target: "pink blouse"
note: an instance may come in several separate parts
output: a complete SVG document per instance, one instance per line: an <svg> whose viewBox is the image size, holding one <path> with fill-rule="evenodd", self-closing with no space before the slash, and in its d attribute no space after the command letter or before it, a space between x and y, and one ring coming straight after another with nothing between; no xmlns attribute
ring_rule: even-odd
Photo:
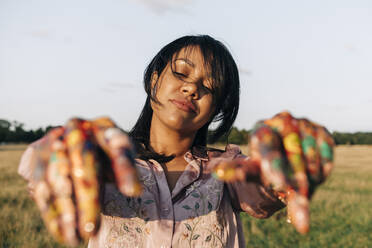
<svg viewBox="0 0 372 248"><path fill-rule="evenodd" d="M186 153L184 157L188 164L185 170L178 180L172 192L169 189L163 168L156 160L145 161L137 159L136 164L140 179L144 186L144 191L141 197L137 198L126 197L120 193L114 184L104 184L103 209L101 215L101 226L97 235L89 240L88 248L105 247L157 247L161 248L172 247L245 247L243 232L239 212L244 211L257 218L266 218L285 206L270 191L257 182L241 182L228 184L218 180L211 175L212 168L222 160L230 160L239 156L244 156L237 145L228 145L225 151L214 150L200 147ZM30 146L23 155L19 168L19 172L24 178L28 179L32 188L32 169L27 165L33 154L33 148Z"/></svg>

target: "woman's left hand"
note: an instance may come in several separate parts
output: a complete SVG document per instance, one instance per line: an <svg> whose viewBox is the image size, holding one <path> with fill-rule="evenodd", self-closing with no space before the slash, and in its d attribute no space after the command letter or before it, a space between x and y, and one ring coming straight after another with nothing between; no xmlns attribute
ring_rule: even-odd
<svg viewBox="0 0 372 248"><path fill-rule="evenodd" d="M309 229L309 201L317 186L323 182L329 174L333 166L333 152L334 142L332 137L325 127L321 126L306 119L297 119L287 112L282 112L272 118L257 123L251 134L249 144L249 157L244 159L237 159L230 162L222 163L215 167L215 173L218 178L228 182L259 179L263 185L271 187L274 191L278 198L287 204L288 212L288 218L295 227L299 233L307 233Z"/></svg>

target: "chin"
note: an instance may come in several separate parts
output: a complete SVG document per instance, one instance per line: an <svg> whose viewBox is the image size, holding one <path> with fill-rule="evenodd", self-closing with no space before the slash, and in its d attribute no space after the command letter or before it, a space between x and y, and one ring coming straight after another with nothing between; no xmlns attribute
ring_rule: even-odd
<svg viewBox="0 0 372 248"><path fill-rule="evenodd" d="M183 113L184 112L177 110L173 110L175 111L160 112L162 111L157 112L154 111L155 114L157 119L165 126L173 130L182 133L186 133L184 132L190 133L195 132L201 127L201 123L198 123L196 116L191 115Z"/></svg>
<svg viewBox="0 0 372 248"><path fill-rule="evenodd" d="M190 120L186 120L188 119L182 116L170 116L165 120L164 121L165 125L166 125L171 129L181 132L196 132L199 128Z"/></svg>
<svg viewBox="0 0 372 248"><path fill-rule="evenodd" d="M173 129L177 130L181 130L187 128L187 123L185 123L185 118L181 116L176 116L172 115L174 116L169 116L165 121L164 119L165 124Z"/></svg>

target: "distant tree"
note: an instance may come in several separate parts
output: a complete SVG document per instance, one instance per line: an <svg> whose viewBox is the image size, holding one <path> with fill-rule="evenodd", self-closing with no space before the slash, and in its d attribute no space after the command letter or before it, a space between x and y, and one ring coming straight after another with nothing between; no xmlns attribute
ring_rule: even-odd
<svg viewBox="0 0 372 248"><path fill-rule="evenodd" d="M28 130L28 131L24 129L24 124L20 122L16 121L12 121L12 122L9 121L4 119L0 119L0 143L8 142L14 143L18 143L20 142L25 143L29 143L41 138L41 137L45 135L46 131L42 128L39 128L35 130ZM48 126L49 129L53 127L49 126Z"/></svg>
<svg viewBox="0 0 372 248"><path fill-rule="evenodd" d="M372 133L370 132L363 132L349 133L333 132L332 134L336 144L338 145L343 144L350 145L359 144L372 145Z"/></svg>
<svg viewBox="0 0 372 248"><path fill-rule="evenodd" d="M5 129L9 130L8 129L10 128L11 124L9 121L2 119L0 119L0 128Z"/></svg>
<svg viewBox="0 0 372 248"><path fill-rule="evenodd" d="M9 135L11 124L9 121L2 119L0 119L0 142L5 142L7 138L8 134Z"/></svg>
<svg viewBox="0 0 372 248"><path fill-rule="evenodd" d="M228 143L241 145L243 144L247 144L248 142L249 135L249 131L248 131L244 129L240 130L236 127L232 127L232 128L228 134L226 134L219 138L220 139L216 142L219 143L226 144Z"/></svg>

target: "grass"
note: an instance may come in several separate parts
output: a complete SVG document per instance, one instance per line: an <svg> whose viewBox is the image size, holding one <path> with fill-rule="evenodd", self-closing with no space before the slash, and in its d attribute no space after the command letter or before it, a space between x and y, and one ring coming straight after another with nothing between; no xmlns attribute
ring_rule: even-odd
<svg viewBox="0 0 372 248"><path fill-rule="evenodd" d="M340 146L336 148L335 165L333 172L326 182L318 188L311 202L311 228L309 234L304 236L296 233L293 227L286 223L286 214L285 210L280 211L270 218L265 220L261 220L255 219L245 214L242 215L244 226L244 231L248 247L360 247L372 247L372 146Z"/></svg>
<svg viewBox="0 0 372 248"><path fill-rule="evenodd" d="M372 247L372 146L338 146L336 150L335 168L329 179L316 192L311 203L311 229L309 234L304 236L297 233L292 226L286 223L285 210L280 211L269 219L261 220L242 214L242 218L247 247ZM26 183L17 173L17 166L21 155L25 148L22 144L11 146L0 146L0 233L0 247L63 247L52 240L44 226L35 205L28 195L26 188ZM246 152L246 146L242 150Z"/></svg>
<svg viewBox="0 0 372 248"><path fill-rule="evenodd" d="M54 242L52 238L47 232L38 212L36 205L30 198L26 189L26 181L21 178L17 173L17 168L21 155L26 147L25 145L11 145L7 146L0 146L0 217L1 222L0 227L0 247L4 248L17 247L25 247L29 248L38 247L64 247Z"/></svg>

